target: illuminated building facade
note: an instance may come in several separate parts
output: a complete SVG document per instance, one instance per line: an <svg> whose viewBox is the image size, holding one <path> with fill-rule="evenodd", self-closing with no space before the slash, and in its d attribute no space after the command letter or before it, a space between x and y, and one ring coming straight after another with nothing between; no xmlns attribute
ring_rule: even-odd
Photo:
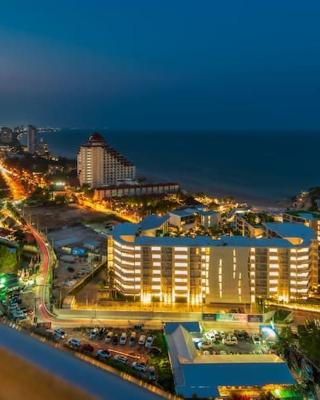
<svg viewBox="0 0 320 400"><path fill-rule="evenodd" d="M102 136L98 133L93 133L85 144L80 147L77 158L77 170L80 186L87 185L92 188L117 184L118 181L131 181L135 179L136 173L135 166L123 156L107 144Z"/></svg>
<svg viewBox="0 0 320 400"><path fill-rule="evenodd" d="M239 236L225 237L215 240L205 236L191 237L169 237L156 235L164 222L159 216L159 226L154 222L149 228L146 223L134 224L126 223L117 226L108 240L108 265L114 272L116 289L128 297L140 298L143 303L155 300L165 303L187 302L192 304L213 303L248 304L255 302L257 297L264 297L288 300L307 297L309 291L317 282L317 246L312 229L296 224L269 224L266 228L272 237L258 239ZM282 225L282 230L278 227Z"/></svg>
<svg viewBox="0 0 320 400"><path fill-rule="evenodd" d="M27 128L27 149L29 153L33 154L36 152L37 148L37 130L34 126L30 125Z"/></svg>

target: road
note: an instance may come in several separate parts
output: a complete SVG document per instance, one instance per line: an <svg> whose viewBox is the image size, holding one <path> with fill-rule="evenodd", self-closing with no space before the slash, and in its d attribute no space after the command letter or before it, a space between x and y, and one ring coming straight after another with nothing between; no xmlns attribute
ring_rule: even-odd
<svg viewBox="0 0 320 400"><path fill-rule="evenodd" d="M39 269L39 276L37 277L36 308L37 317L42 321L50 321L55 318L54 316L47 307L50 301L49 297L48 276L49 275L52 261L50 257L50 253L46 243L42 236L33 226L29 224L28 228L30 232L34 237L37 243L38 247L40 251L40 255L41 259Z"/></svg>

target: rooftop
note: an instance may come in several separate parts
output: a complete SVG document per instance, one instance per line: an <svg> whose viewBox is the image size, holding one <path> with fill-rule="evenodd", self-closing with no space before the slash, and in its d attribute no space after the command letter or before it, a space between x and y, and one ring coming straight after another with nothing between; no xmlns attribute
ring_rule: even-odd
<svg viewBox="0 0 320 400"><path fill-rule="evenodd" d="M138 224L128 223L118 224L113 231L113 237L118 241L126 243L127 239L126 236L133 236L132 241L135 245L141 246L145 245L182 247L186 246L193 247L211 247L220 246L243 247L268 247L291 248L296 246L304 246L308 245L309 241L314 238L314 232L309 228L302 224L280 223L273 223L265 224L269 229L276 233L281 238L252 238L241 236L223 236L218 239L213 239L209 236L183 237L171 237L167 236L163 237L151 237L143 235L145 230L152 229L156 229L162 222L165 217L157 217L151 218L149 217L146 222L143 221ZM294 244L287 239L290 238L301 238L300 242Z"/></svg>
<svg viewBox="0 0 320 400"><path fill-rule="evenodd" d="M161 226L167 222L169 218L169 217L167 214L163 216L151 215L150 215L145 218L140 222L139 227L142 231L158 229L162 227Z"/></svg>
<svg viewBox="0 0 320 400"><path fill-rule="evenodd" d="M295 239L293 238L298 238L302 240L301 244L305 244L310 243L311 240L315 239L315 235L314 230L302 224L298 223L290 223L286 222L282 223L278 222L272 223L265 223L264 226L269 230L273 232L278 236L282 238L290 238Z"/></svg>
<svg viewBox="0 0 320 400"><path fill-rule="evenodd" d="M193 208L185 208L183 209L177 209L169 212L169 214L181 217L185 217L193 215L197 213L197 212L198 211Z"/></svg>
<svg viewBox="0 0 320 400"><path fill-rule="evenodd" d="M303 210L290 210L285 212L285 214L287 214L295 216L300 217L307 220L316 220L320 219L320 213L318 212L309 211Z"/></svg>

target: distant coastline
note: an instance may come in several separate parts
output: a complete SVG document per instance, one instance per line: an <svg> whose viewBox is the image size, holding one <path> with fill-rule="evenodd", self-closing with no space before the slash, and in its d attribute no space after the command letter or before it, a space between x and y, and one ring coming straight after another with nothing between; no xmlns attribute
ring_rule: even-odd
<svg viewBox="0 0 320 400"><path fill-rule="evenodd" d="M222 196L231 196L256 206L277 207L285 207L290 197L303 190L320 184L317 161L320 144L320 132L286 131L281 132L269 131L159 131L149 132L127 131L113 131L105 129L94 129L101 132L109 143L118 149L137 165L139 175L152 180L177 181L188 191L197 192L205 192L211 195ZM56 154L75 159L80 144L84 142L92 131L87 129L62 129L58 132L41 134L49 144L49 149Z"/></svg>

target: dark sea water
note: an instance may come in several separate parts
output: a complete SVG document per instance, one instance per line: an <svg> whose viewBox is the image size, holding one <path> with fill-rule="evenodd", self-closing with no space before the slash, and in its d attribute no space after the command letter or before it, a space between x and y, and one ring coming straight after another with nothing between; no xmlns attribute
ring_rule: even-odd
<svg viewBox="0 0 320 400"><path fill-rule="evenodd" d="M320 184L320 132L231 132L227 131L199 132L116 132L100 129L107 142L125 155L137 166L138 174L154 180L177 181L187 190L208 192L213 195L232 195L238 199L248 201L255 205L281 206L285 204L285 200L303 190ZM91 130L61 130L60 132L43 134L51 152L74 159L80 145L90 134Z"/></svg>

